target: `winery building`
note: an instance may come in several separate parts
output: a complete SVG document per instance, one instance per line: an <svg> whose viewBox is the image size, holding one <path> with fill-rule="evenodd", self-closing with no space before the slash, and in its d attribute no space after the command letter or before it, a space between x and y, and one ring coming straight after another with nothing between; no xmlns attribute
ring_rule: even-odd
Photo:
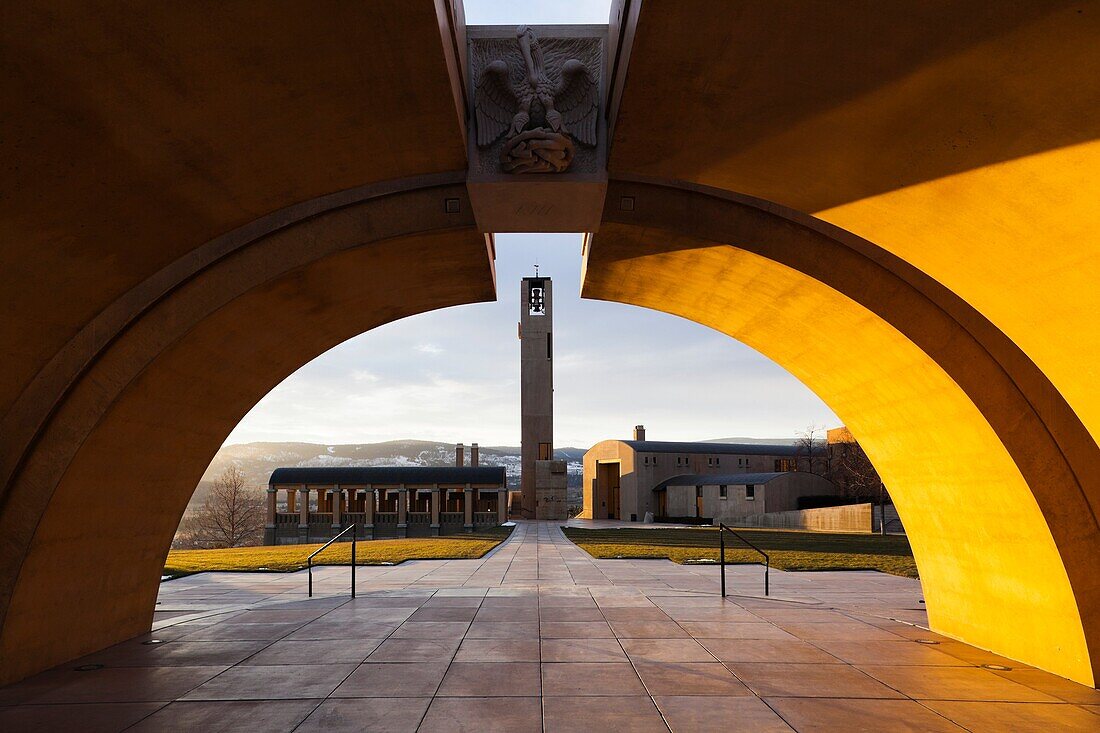
<svg viewBox="0 0 1100 733"><path fill-rule="evenodd" d="M607 440L599 442L585 453L583 465L583 510L579 516L588 518L642 521L648 511L657 516L671 516L662 512L659 485L671 478L681 476L781 473L795 471L799 448L793 445L751 444L657 441L646 440L644 426L636 426L633 440Z"/></svg>

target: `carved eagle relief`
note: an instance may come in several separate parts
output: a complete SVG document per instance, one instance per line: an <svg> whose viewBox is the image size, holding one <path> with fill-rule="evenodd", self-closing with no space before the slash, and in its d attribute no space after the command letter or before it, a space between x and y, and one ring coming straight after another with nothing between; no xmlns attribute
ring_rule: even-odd
<svg viewBox="0 0 1100 733"><path fill-rule="evenodd" d="M485 66L477 81L475 92L476 138L478 146L487 147L505 135L507 141L501 153L501 162L505 171L515 173L538 172L561 172L567 169L574 155L574 142L588 146L596 146L599 95L597 78L584 62L573 56L571 44L567 38L544 50L530 27L522 26L517 31L517 41L523 61L523 68L512 68L505 60L497 59Z"/></svg>

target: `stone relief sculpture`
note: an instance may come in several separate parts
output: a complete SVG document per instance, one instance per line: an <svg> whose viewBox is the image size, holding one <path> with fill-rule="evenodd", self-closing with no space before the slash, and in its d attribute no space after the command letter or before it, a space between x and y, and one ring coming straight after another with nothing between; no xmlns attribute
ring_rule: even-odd
<svg viewBox="0 0 1100 733"><path fill-rule="evenodd" d="M510 54L510 61L498 57L486 65L477 79L474 100L477 145L482 148L492 145L503 135L506 139L499 156L502 169L509 173L561 173L569 168L576 153L575 144L596 146L599 99L598 77L589 66L571 54L575 49L567 42L543 48L530 27L517 28L518 54Z"/></svg>

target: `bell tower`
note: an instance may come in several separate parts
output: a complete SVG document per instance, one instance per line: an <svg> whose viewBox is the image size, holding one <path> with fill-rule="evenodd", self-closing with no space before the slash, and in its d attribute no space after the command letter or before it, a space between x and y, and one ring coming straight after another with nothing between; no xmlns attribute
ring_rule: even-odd
<svg viewBox="0 0 1100 733"><path fill-rule="evenodd" d="M536 461L551 461L553 454L553 356L552 333L552 290L550 278L535 275L521 280L521 309L519 325L521 378L521 473L522 517L534 518L536 514Z"/></svg>

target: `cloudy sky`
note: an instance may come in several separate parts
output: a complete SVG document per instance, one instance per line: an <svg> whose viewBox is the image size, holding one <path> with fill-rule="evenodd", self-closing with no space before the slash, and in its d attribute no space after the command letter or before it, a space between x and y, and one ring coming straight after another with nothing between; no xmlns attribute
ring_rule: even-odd
<svg viewBox="0 0 1100 733"><path fill-rule="evenodd" d="M351 339L299 369L258 403L225 442L231 443L258 441L369 442L405 438L500 445L519 444L519 345L516 325L519 315L519 278L532 274L535 261L554 281L555 439L556 445L586 447L603 438L628 436L633 425L644 423L652 439L687 440L736 436L765 437L791 436L811 422L835 426L839 421L821 401L793 377L762 355L722 334L682 319L637 307L579 299L580 235L498 235L498 302L451 308L400 320Z"/></svg>
<svg viewBox="0 0 1100 733"><path fill-rule="evenodd" d="M282 441L353 443L408 438L494 445L519 445L519 343L516 336L520 278L533 273L533 263L554 280L555 320L555 444L585 448L600 439L629 436L633 424L644 423L651 439L688 440L728 437L787 437L811 424L840 424L831 411L796 379L757 352L717 332L679 318L630 306L579 299L580 235L498 235L498 302L463 306L404 319L353 338L299 369L259 402L225 442ZM465 0L469 24L606 23L609 0L537 2L510 0Z"/></svg>

